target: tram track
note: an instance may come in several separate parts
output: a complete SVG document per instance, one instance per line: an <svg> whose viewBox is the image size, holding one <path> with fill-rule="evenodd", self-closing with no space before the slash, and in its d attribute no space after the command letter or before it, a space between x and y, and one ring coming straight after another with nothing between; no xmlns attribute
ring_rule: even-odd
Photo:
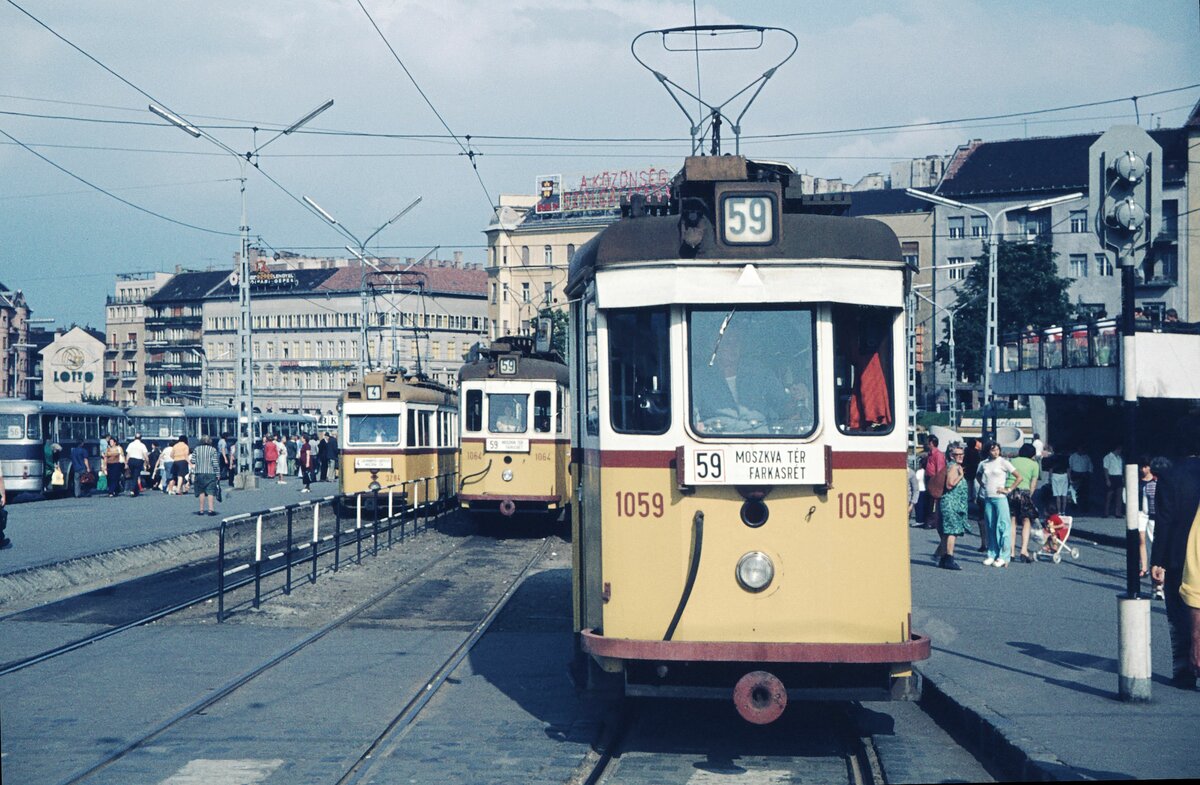
<svg viewBox="0 0 1200 785"><path fill-rule="evenodd" d="M91 780L133 753L152 747L163 737L193 717L207 713L212 707L232 697L259 677L279 666L340 628L363 617L374 608L407 587L411 587L440 565L443 571L450 569L457 554L465 559L478 550L475 545L492 543L489 538L473 534L411 568L398 580L302 638L209 691L201 698L187 705L85 767L58 781L63 785L71 785ZM370 772L373 757L393 745L415 721L423 709L484 634L526 577L555 542L548 537L522 565L484 617L473 625L470 632L413 691L407 702L345 770L337 782L355 782Z"/></svg>
<svg viewBox="0 0 1200 785"><path fill-rule="evenodd" d="M832 783L842 779L850 785L883 785L887 782L870 734L858 727L850 704L812 704L814 717L791 721L792 727L761 729L757 736L734 717L704 716L704 722L710 731L700 745L694 740L681 743L660 721L664 708L627 699L621 709L611 715L594 747L564 785L641 785L694 782L705 774L746 776L750 781L767 783L798 782ZM824 731L814 746L813 733L819 727ZM696 723L681 723L696 728Z"/></svg>

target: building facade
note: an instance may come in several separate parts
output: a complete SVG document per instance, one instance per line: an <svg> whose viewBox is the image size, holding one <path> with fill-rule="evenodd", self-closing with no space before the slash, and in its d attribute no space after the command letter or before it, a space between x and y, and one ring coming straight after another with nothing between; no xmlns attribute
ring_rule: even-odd
<svg viewBox="0 0 1200 785"><path fill-rule="evenodd" d="M104 334L95 330L74 326L66 330L58 332L47 346L39 350L42 370L42 400L54 402L86 402L98 400L104 397L105 387L104 370L105 348Z"/></svg>
<svg viewBox="0 0 1200 785"><path fill-rule="evenodd" d="M147 400L145 391L147 380L143 347L146 336L145 319L145 301L171 279L172 274L163 272L119 273L116 278L115 294L106 298L106 339L104 372L105 384L104 397L116 405L125 406L141 405Z"/></svg>
<svg viewBox="0 0 1200 785"><path fill-rule="evenodd" d="M31 363L29 337L29 320L31 312L20 289L13 292L0 282L0 398L9 397L27 399L32 397L30 390L32 378L30 372Z"/></svg>

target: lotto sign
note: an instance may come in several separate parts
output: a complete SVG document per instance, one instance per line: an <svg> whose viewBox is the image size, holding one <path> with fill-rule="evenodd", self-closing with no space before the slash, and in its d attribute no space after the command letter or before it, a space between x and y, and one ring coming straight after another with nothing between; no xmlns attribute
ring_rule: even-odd
<svg viewBox="0 0 1200 785"><path fill-rule="evenodd" d="M820 485L825 483L826 472L824 447L820 445L788 443L784 444L707 447L691 447L687 453L685 468L685 483L691 485Z"/></svg>

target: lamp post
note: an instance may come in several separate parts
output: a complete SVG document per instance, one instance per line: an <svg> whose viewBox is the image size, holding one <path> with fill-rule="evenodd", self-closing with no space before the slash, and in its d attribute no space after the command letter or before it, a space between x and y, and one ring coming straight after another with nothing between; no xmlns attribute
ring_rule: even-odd
<svg viewBox="0 0 1200 785"><path fill-rule="evenodd" d="M936 316L936 312L941 311L948 315L949 372L951 377L951 381L948 393L949 405L950 427L953 431L957 429L957 381L953 310L938 304L932 299L920 293L917 289L931 286L931 284L919 286L914 286L912 293L917 297L929 304L934 310L930 317L931 322ZM959 265L951 265L952 268Z"/></svg>
<svg viewBox="0 0 1200 785"><path fill-rule="evenodd" d="M1083 198L1081 191L991 211L935 194L909 188L905 192L918 199L948 207L972 211L984 215L995 232L996 238L989 238L988 276L987 285L987 316L983 375L982 432L985 438L995 439L995 426L992 393L992 375L999 370L998 322L997 317L998 244L1004 235L1001 222L1009 212L1022 210L1036 211Z"/></svg>
<svg viewBox="0 0 1200 785"><path fill-rule="evenodd" d="M168 110L153 104L148 105L150 111L193 137L206 139L237 159L240 167L241 219L241 246L238 270L231 275L230 282L237 287L239 304L238 345L236 382L237 442L237 460L238 484L245 489L257 488L257 479L253 472L253 375L251 303L249 249L249 227L246 216L246 164L251 162L261 149L282 136L291 134L329 108L334 102L330 99L253 150L245 153L239 153L215 137Z"/></svg>
<svg viewBox="0 0 1200 785"><path fill-rule="evenodd" d="M359 377L364 380L369 364L368 335L367 325L368 313L368 299L366 283L367 269L368 265L380 273L380 268L366 259L366 247L370 241L386 228L400 219L419 204L423 197L419 197L406 207L372 232L365 240L361 240L312 199L308 196L303 196L303 201L325 220L356 243L358 250L346 246L348 250L360 260L360 294L361 304L360 327Z"/></svg>

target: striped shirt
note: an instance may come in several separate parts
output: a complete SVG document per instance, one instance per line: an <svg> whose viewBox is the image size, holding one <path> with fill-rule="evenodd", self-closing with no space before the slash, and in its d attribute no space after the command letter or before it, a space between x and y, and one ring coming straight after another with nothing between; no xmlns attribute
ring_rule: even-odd
<svg viewBox="0 0 1200 785"><path fill-rule="evenodd" d="M217 449L210 445L202 444L193 450L194 472L198 474L218 474L219 470Z"/></svg>

